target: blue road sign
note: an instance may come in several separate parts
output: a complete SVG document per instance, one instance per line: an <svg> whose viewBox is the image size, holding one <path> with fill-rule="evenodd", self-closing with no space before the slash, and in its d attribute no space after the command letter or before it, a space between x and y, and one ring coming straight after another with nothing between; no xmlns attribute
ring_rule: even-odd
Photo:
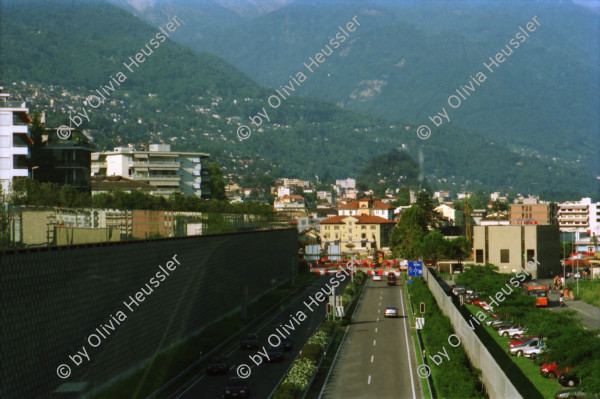
<svg viewBox="0 0 600 399"><path fill-rule="evenodd" d="M407 284L411 284L414 282L411 280L407 280Z"/></svg>
<svg viewBox="0 0 600 399"><path fill-rule="evenodd" d="M409 261L408 264L408 276L415 276L422 277L422 262L420 261Z"/></svg>

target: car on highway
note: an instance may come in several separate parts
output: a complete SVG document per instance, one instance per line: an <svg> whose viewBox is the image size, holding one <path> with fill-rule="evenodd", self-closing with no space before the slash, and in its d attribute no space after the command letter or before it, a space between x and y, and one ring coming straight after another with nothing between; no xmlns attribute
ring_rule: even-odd
<svg viewBox="0 0 600 399"><path fill-rule="evenodd" d="M214 356L209 359L207 367L207 374L218 374L227 373L228 369L227 364L227 358L220 356Z"/></svg>
<svg viewBox="0 0 600 399"><path fill-rule="evenodd" d="M525 352L533 348L537 348L541 344L541 340L538 338L531 338L531 339L526 342L526 343L509 348L508 352L513 355L521 356L525 354Z"/></svg>
<svg viewBox="0 0 600 399"><path fill-rule="evenodd" d="M282 339L282 340L280 345L284 351L291 351L293 347L293 341L289 337Z"/></svg>
<svg viewBox="0 0 600 399"><path fill-rule="evenodd" d="M246 380L239 377L230 377L227 382L224 389L224 399L235 398L247 398L249 395L249 388Z"/></svg>
<svg viewBox="0 0 600 399"><path fill-rule="evenodd" d="M525 333L526 330L520 326L516 325L512 325L514 326L500 328L498 331L498 335L506 337L507 336L513 337L514 335L521 334Z"/></svg>
<svg viewBox="0 0 600 399"><path fill-rule="evenodd" d="M395 307L386 307L385 312L384 314L386 318L389 317L398 317L398 309Z"/></svg>
<svg viewBox="0 0 600 399"><path fill-rule="evenodd" d="M372 277L372 280L375 281L381 281L382 279L381 275L375 272Z"/></svg>
<svg viewBox="0 0 600 399"><path fill-rule="evenodd" d="M257 348L259 347L257 334L251 333L253 334L248 334L243 337L240 344L242 349L252 349Z"/></svg>
<svg viewBox="0 0 600 399"><path fill-rule="evenodd" d="M388 275L387 280L387 285L396 285L396 278L395 274L390 274L392 275Z"/></svg>
<svg viewBox="0 0 600 399"><path fill-rule="evenodd" d="M569 387L574 387L580 384L580 379L576 376L567 372L563 373L559 374L557 380L562 386Z"/></svg>
<svg viewBox="0 0 600 399"><path fill-rule="evenodd" d="M284 360L284 353L282 348L281 345L276 346L278 347L270 346L268 347L266 351L268 358L267 362L279 362Z"/></svg>

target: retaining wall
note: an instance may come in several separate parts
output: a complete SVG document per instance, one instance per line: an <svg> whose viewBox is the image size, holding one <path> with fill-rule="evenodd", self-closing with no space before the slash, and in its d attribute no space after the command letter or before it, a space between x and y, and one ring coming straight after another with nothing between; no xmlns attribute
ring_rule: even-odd
<svg viewBox="0 0 600 399"><path fill-rule="evenodd" d="M57 387L66 382L87 382L92 389L142 364L158 352L185 338L226 313L240 307L244 286L248 286L248 302L291 274L292 261L297 255L297 229L281 230L111 243L19 250L0 253L1 342L0 379L0 398L49 398ZM57 367L62 364L70 366L72 373L68 380L57 377ZM86 352L91 361L82 356L82 365L76 366L70 358L78 352ZM147 294L142 293L137 300L136 295L143 287Z"/></svg>

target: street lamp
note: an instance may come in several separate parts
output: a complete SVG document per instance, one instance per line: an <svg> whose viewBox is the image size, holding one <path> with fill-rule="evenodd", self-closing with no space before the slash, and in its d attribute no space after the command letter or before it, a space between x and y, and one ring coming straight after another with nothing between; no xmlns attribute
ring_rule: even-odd
<svg viewBox="0 0 600 399"><path fill-rule="evenodd" d="M34 170L39 168L39 166L32 166L31 169L32 174L31 179L34 180Z"/></svg>

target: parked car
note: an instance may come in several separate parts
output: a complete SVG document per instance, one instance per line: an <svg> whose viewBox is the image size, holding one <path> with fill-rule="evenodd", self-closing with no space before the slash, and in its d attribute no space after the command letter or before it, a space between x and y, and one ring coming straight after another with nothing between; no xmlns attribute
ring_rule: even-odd
<svg viewBox="0 0 600 399"><path fill-rule="evenodd" d="M469 294L465 296L465 301L468 303L472 303L479 298L479 295L474 293L473 294Z"/></svg>
<svg viewBox="0 0 600 399"><path fill-rule="evenodd" d="M384 314L385 317L398 317L398 309L395 307L386 307Z"/></svg>
<svg viewBox="0 0 600 399"><path fill-rule="evenodd" d="M485 324L488 326L493 326L502 323L507 322L506 320L498 318L494 319L492 319L485 321Z"/></svg>
<svg viewBox="0 0 600 399"><path fill-rule="evenodd" d="M556 376L561 374L570 370L570 367L566 367L565 369L561 369L559 368L557 363L545 363L540 366L540 373L543 377L550 378L556 378Z"/></svg>
<svg viewBox="0 0 600 399"><path fill-rule="evenodd" d="M523 356L530 358L533 358L533 356L541 355L544 351L545 347L543 343L539 343L537 346L526 348L523 349Z"/></svg>
<svg viewBox="0 0 600 399"><path fill-rule="evenodd" d="M600 398L600 396L596 394L591 393L587 393L582 390L578 389L574 390L570 389L568 390L557 391L554 397L556 399L596 399Z"/></svg>
<svg viewBox="0 0 600 399"><path fill-rule="evenodd" d="M230 377L225 386L224 393L224 399L235 398L247 398L249 395L249 388L247 384L246 380L238 377Z"/></svg>
<svg viewBox="0 0 600 399"><path fill-rule="evenodd" d="M258 339L257 334L248 334L242 338L241 343L241 348L244 349L251 349L258 348L259 344L258 343Z"/></svg>
<svg viewBox="0 0 600 399"><path fill-rule="evenodd" d="M525 329L524 329L516 324L511 326L505 327L498 329L498 334L501 336L512 336L517 334L521 334L525 332Z"/></svg>
<svg viewBox="0 0 600 399"><path fill-rule="evenodd" d="M276 347L272 346L269 346L266 351L268 358L268 362L276 362L283 361L284 359L284 354L283 350L280 345Z"/></svg>
<svg viewBox="0 0 600 399"><path fill-rule="evenodd" d="M538 338L536 337L531 337L517 338L517 336L513 336L516 338L513 340L509 341L509 348L527 343L529 341L534 338Z"/></svg>
<svg viewBox="0 0 600 399"><path fill-rule="evenodd" d="M228 369L227 364L227 359L224 357L219 356L215 356L210 358L207 366L207 374L216 374L227 373Z"/></svg>
<svg viewBox="0 0 600 399"><path fill-rule="evenodd" d="M492 323L492 328L496 330L500 330L500 329L512 326L514 323L510 321L505 320L499 323L493 324Z"/></svg>
<svg viewBox="0 0 600 399"><path fill-rule="evenodd" d="M557 380L562 386L569 387L574 387L580 384L580 379L576 376L565 371L564 373L559 374Z"/></svg>
<svg viewBox="0 0 600 399"><path fill-rule="evenodd" d="M525 352L533 348L537 348L541 343L541 340L538 338L532 338L525 343L520 345L515 346L508 349L508 352L513 355L521 356L525 354Z"/></svg>

